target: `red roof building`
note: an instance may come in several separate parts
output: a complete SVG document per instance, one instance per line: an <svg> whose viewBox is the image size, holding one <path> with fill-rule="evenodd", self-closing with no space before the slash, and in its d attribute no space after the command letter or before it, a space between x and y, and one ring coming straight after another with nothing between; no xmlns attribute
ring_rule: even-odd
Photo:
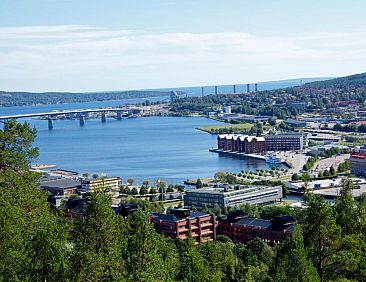
<svg viewBox="0 0 366 282"><path fill-rule="evenodd" d="M353 152L350 157L350 171L353 175L366 177L366 152Z"/></svg>

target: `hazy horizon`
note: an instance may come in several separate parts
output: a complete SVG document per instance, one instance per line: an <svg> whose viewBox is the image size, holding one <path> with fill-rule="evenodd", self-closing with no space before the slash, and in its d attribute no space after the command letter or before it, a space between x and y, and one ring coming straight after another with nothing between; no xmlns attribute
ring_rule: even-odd
<svg viewBox="0 0 366 282"><path fill-rule="evenodd" d="M0 4L0 89L10 91L44 92L49 91L74 92L92 92L134 89L153 89L187 87L197 85L227 85L237 83L286 80L291 78L324 77L337 77L366 72L366 19L363 12L366 8L365 1L326 0L321 2L314 0L300 1L282 0L274 2L247 0L220 1L216 0L169 0L109 1L87 0L72 1L66 0L2 0Z"/></svg>

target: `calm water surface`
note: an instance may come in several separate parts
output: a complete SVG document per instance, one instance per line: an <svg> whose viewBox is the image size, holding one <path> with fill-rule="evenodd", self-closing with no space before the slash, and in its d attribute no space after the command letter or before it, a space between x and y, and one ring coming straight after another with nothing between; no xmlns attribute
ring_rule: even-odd
<svg viewBox="0 0 366 282"><path fill-rule="evenodd" d="M252 170L269 168L265 162L258 160L242 160L219 156L218 154L209 152L209 148L216 146L216 136L194 129L199 126L220 124L218 122L204 118L168 117L146 117L148 118L125 119L121 120L109 119L104 124L98 119L85 120L85 127L80 127L78 120L54 120L54 130L48 130L47 121L26 119L39 130L35 144L41 149L38 163L56 164L58 168L80 172L99 173L119 176L124 179L132 177L139 181L146 179L152 180L161 179L171 183L181 183L188 178L199 178L211 177L219 170L237 172L244 170ZM112 106L118 104L110 103L97 104L93 103L44 106L0 108L1 114L11 114L81 108L95 108L99 106Z"/></svg>

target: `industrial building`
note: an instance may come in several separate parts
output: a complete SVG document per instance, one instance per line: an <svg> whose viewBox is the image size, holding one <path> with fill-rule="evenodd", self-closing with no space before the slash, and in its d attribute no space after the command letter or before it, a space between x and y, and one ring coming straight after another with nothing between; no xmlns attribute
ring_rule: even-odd
<svg viewBox="0 0 366 282"><path fill-rule="evenodd" d="M287 132L285 133L273 134L265 136L266 148L267 151L278 151L299 150L303 150L304 146L304 135L303 133L293 132Z"/></svg>
<svg viewBox="0 0 366 282"><path fill-rule="evenodd" d="M218 148L219 150L235 152L243 153L247 154L260 153L264 153L266 150L265 140L263 137L259 137L243 135L228 134L218 135Z"/></svg>
<svg viewBox="0 0 366 282"><path fill-rule="evenodd" d="M153 224L157 232L166 236L173 238L186 239L190 235L194 239L196 243L208 242L216 239L216 218L214 214L208 214L197 211L191 211L188 209L171 209L169 214L152 213L150 216L150 220Z"/></svg>
<svg viewBox="0 0 366 282"><path fill-rule="evenodd" d="M359 176L366 177L366 152L360 152L355 152L351 153L350 160L350 173L354 175Z"/></svg>
<svg viewBox="0 0 366 282"><path fill-rule="evenodd" d="M74 179L57 176L55 176L43 175L40 180L40 184L39 188L42 190L48 191L50 194L55 195L68 195L73 194L81 187L81 183L80 180L76 180Z"/></svg>
<svg viewBox="0 0 366 282"><path fill-rule="evenodd" d="M282 200L283 195L281 186L263 186L229 185L218 185L218 187L208 187L186 191L184 198L184 206L189 209L193 206L200 210L206 206L212 209L216 204L222 208L233 206L238 206L244 204L249 204L262 205L274 203Z"/></svg>

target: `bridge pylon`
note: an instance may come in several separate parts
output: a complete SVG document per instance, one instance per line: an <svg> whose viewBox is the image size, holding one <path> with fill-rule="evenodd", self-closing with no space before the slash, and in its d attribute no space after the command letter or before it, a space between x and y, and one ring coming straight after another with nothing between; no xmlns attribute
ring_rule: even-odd
<svg viewBox="0 0 366 282"><path fill-rule="evenodd" d="M102 112L101 117L101 121L102 123L106 123L106 113L104 112Z"/></svg>
<svg viewBox="0 0 366 282"><path fill-rule="evenodd" d="M79 120L80 126L84 126L85 122L83 113L82 115L81 113L79 116Z"/></svg>
<svg viewBox="0 0 366 282"><path fill-rule="evenodd" d="M48 119L48 129L51 130L53 129L53 121L51 116L49 116Z"/></svg>

